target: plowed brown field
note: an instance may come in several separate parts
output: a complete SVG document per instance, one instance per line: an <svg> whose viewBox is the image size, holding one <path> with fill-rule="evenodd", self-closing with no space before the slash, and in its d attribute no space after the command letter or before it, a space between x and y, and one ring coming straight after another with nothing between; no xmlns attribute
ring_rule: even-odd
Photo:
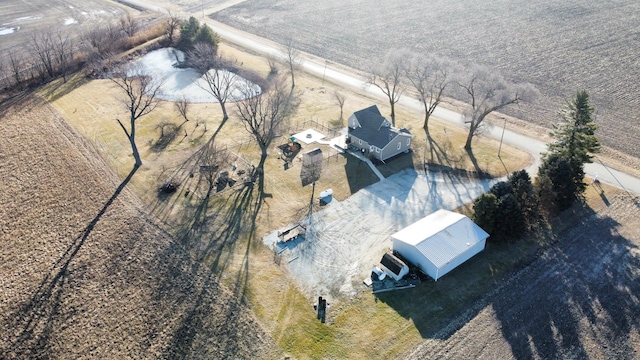
<svg viewBox="0 0 640 360"><path fill-rule="evenodd" d="M206 267L194 262L180 244L144 213L140 202L127 188L128 178L123 181L113 174L93 147L75 133L50 106L26 95L11 105L3 104L0 122L3 134L0 138L0 333L0 358L100 358L104 359L149 358L272 358L279 354L271 338L254 319L246 305L223 286Z"/></svg>
<svg viewBox="0 0 640 360"><path fill-rule="evenodd" d="M640 354L640 262L640 231L636 225L640 214L640 200L623 195L611 200L612 206L598 213L585 212L581 224L561 235L558 242L517 273L501 282L500 286L470 308L411 354L410 359L460 358L513 359L636 359Z"/></svg>
<svg viewBox="0 0 640 360"><path fill-rule="evenodd" d="M426 2L351 0L328 0L320 2L309 0L259 0L245 2L212 15L214 19L284 44L288 38L293 38L296 47L318 56L363 70L369 69L368 65L384 56L388 49L405 47L420 52L437 54L455 59L464 64L484 64L515 81L529 81L540 89L542 96L533 106L524 104L509 110L509 114L546 127L558 119L557 112L578 90L587 88L598 111L599 136L606 145L639 158L640 145L636 138L640 132L640 97L640 82L639 42L640 3L633 0L594 2L556 0L532 1L518 0L502 0L489 2L440 0Z"/></svg>

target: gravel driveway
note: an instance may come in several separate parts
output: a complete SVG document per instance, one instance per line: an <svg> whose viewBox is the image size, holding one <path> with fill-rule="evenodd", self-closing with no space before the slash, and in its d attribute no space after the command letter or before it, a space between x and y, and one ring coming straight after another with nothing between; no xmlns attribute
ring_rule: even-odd
<svg viewBox="0 0 640 360"><path fill-rule="evenodd" d="M278 243L277 230L264 238L264 242L281 255L281 265L288 267L292 276L307 295L313 297L320 295L353 295L365 288L361 281L370 273L372 266L377 264L385 251L391 248L392 243L390 235L423 217L439 209L454 209L472 200L489 189L496 180L482 180L462 178L447 174L432 172L426 174L418 173L412 169L407 169L359 191L343 201L332 200L323 210L314 213L303 221L307 228L305 237L285 243Z"/></svg>

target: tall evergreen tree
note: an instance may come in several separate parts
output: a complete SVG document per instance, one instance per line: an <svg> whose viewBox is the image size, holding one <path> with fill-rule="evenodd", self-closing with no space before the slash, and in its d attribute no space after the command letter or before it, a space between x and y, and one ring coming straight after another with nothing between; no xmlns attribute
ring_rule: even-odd
<svg viewBox="0 0 640 360"><path fill-rule="evenodd" d="M600 151L600 144L595 135L596 127L594 116L594 108L590 105L589 94L585 89L577 92L574 98L567 105L566 109L560 112L561 122L554 126L554 130L551 133L555 140L549 147L549 152L582 164L592 162L592 154Z"/></svg>
<svg viewBox="0 0 640 360"><path fill-rule="evenodd" d="M590 104L588 91L582 90L577 92L572 101L567 104L567 108L560 112L561 122L555 126L551 134L555 138L555 142L549 145L550 153L564 158L568 160L573 170L573 180L576 186L578 196L585 190L586 186L583 182L584 172L584 163L588 163L592 162L592 154L600 151L600 144L595 135L595 131L597 128L594 117L594 109Z"/></svg>
<svg viewBox="0 0 640 360"><path fill-rule="evenodd" d="M188 20L183 22L180 27L180 38L178 44L178 48L185 50L189 50L192 48L194 39L200 27L200 23L195 17L191 16Z"/></svg>
<svg viewBox="0 0 640 360"><path fill-rule="evenodd" d="M522 236L526 229L526 223L516 198L513 193L507 193L498 199L498 215L495 220L495 225L494 234L498 241L508 241L513 242Z"/></svg>
<svg viewBox="0 0 640 360"><path fill-rule="evenodd" d="M538 209L539 201L530 177L526 170L523 169L512 173L509 177L509 182L513 190L513 193L518 203L525 221L528 226L534 225L539 217Z"/></svg>
<svg viewBox="0 0 640 360"><path fill-rule="evenodd" d="M544 200L543 203L548 210L556 210L549 207L555 207L561 211L569 208L581 193L574 179L579 176L581 180L584 174L582 167L576 168L568 158L552 154L544 159L542 164L539 169L537 183L537 187L540 197Z"/></svg>
<svg viewBox="0 0 640 360"><path fill-rule="evenodd" d="M495 220L498 215L498 200L493 193L484 193L474 201L473 210L474 210L473 221L484 230L491 235L493 236Z"/></svg>

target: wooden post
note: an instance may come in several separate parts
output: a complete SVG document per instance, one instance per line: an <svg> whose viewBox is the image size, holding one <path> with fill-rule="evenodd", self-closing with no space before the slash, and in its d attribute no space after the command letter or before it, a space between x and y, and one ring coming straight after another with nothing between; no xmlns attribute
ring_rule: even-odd
<svg viewBox="0 0 640 360"><path fill-rule="evenodd" d="M320 318L321 323L325 323L326 315L326 308L327 304L326 303L326 299L322 299L322 309L321 320Z"/></svg>

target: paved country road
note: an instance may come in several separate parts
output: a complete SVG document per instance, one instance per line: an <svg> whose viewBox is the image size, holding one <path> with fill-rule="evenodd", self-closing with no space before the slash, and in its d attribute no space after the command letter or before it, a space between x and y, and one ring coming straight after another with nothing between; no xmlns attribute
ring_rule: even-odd
<svg viewBox="0 0 640 360"><path fill-rule="evenodd" d="M181 15L198 17L220 35L224 40L260 54L282 58L286 57L283 45L274 42L237 29L207 18L202 18L203 13L210 14L242 2L242 0L231 0L217 4L203 11L199 10L191 13L185 13ZM360 72L309 54L302 53L302 68L309 73L341 85L359 90L364 90L384 100L384 95L380 90L367 84L364 76L358 75ZM585 165L585 174L590 177L596 177L601 182L621 188L625 191L640 194L640 179L609 167L596 157L594 163ZM533 175L537 173L541 155L546 149L546 144L540 141L522 134L506 129L504 133L503 142L528 152L534 157L534 162L527 167L527 171ZM433 116L451 123L464 126L464 115L438 106ZM154 11L165 12L163 8L150 1L132 0L126 0L126 2ZM400 104L419 110L423 107L417 99L405 96L400 99ZM501 139L503 130L499 127L493 127L484 134L496 139Z"/></svg>

